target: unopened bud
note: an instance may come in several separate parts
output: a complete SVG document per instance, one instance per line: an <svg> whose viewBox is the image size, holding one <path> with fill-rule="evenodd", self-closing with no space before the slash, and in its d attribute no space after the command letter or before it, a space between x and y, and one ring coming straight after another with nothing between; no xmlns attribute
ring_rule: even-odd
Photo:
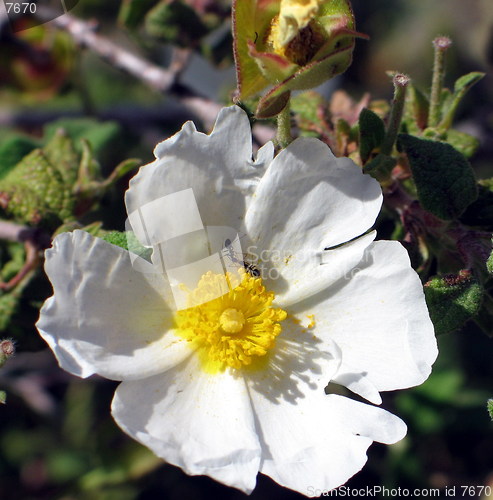
<svg viewBox="0 0 493 500"><path fill-rule="evenodd" d="M433 40L433 44L435 48L435 49L444 51L448 49L452 45L452 41L449 37L445 36L439 36Z"/></svg>
<svg viewBox="0 0 493 500"><path fill-rule="evenodd" d="M404 74L398 73L399 74L395 74L393 78L393 82L394 86L405 87L410 83L410 77Z"/></svg>
<svg viewBox="0 0 493 500"><path fill-rule="evenodd" d="M0 341L0 366L1 366L11 357L15 354L15 347L13 341L9 339L5 339L5 340Z"/></svg>

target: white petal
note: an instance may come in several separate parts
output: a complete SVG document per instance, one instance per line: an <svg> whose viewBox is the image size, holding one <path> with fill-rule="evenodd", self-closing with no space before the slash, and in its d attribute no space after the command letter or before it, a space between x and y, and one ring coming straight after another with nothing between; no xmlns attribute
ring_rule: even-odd
<svg viewBox="0 0 493 500"><path fill-rule="evenodd" d="M376 235L374 231L336 248L319 252L315 255L297 253L290 258L277 258L279 254L272 254L271 262L273 266L266 270L262 268L262 275L269 289L276 293L276 302L283 308L291 306L326 289L332 284L340 279L347 279L351 274L353 270L361 260L366 249L372 242ZM267 256L267 252L260 253Z"/></svg>
<svg viewBox="0 0 493 500"><path fill-rule="evenodd" d="M117 389L112 405L112 413L117 423L131 436L149 448L157 455L170 463L178 466L191 475L205 474L225 484L250 493L255 486L260 459L260 449L250 400L243 378L234 376L228 373L209 375L202 372L195 356L175 370L170 370L163 375L140 381L123 382Z"/></svg>
<svg viewBox="0 0 493 500"><path fill-rule="evenodd" d="M284 329L276 344L274 359L266 373L252 374L248 380L262 446L261 472L268 475L280 484L306 495L310 495L310 488L328 490L341 485L362 468L366 460L366 450L373 440L389 443L397 441L405 435L405 425L401 420L383 410L334 395L325 395L324 388L338 364L336 348L325 358L311 332L306 332L306 336L294 335Z"/></svg>
<svg viewBox="0 0 493 500"><path fill-rule="evenodd" d="M299 319L313 314L315 332L320 337L337 343L342 352L342 362L339 373L343 378L351 374L356 378L364 376L379 391L401 389L422 383L430 374L432 365L437 356L437 347L433 327L426 306L421 283L415 271L411 268L407 252L398 242L376 241L369 246L364 257L347 280L341 280L317 296L295 305L290 309ZM371 391L365 395L369 387L354 390L365 397L371 396Z"/></svg>
<svg viewBox="0 0 493 500"><path fill-rule="evenodd" d="M204 226L228 226L238 230L242 227L246 206L245 196L253 190L263 172L268 159L270 147L266 146L260 155L258 165L252 159L251 131L247 116L240 108L235 106L221 110L211 136L197 132L191 123L185 124L182 130L171 138L159 144L155 151L157 158L153 163L143 166L131 181L125 198L128 213L131 214L151 202L171 194L191 188L197 204ZM169 240L169 235L163 234L160 241Z"/></svg>
<svg viewBox="0 0 493 500"><path fill-rule="evenodd" d="M172 333L173 315L170 305L167 284L161 275L144 274L134 270L131 265L128 252L82 231L58 235L53 242L53 248L47 250L45 269L54 289L54 296L47 300L41 311L37 327L42 336L53 350L62 368L83 378L95 373L111 379L140 378L161 372L181 362L191 352L185 342Z"/></svg>
<svg viewBox="0 0 493 500"><path fill-rule="evenodd" d="M316 254L326 248L335 246L353 239L368 230L374 222L381 206L382 196L379 184L371 177L362 173L360 168L347 158L336 158L325 144L315 139L301 138L296 140L274 158L260 182L246 216L246 227L253 243L259 250L280 251L286 257L300 253L305 255Z"/></svg>

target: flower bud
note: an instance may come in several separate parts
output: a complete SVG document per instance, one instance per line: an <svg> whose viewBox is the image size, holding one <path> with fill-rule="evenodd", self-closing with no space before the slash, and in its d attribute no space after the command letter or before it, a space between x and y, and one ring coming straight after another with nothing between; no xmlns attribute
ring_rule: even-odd
<svg viewBox="0 0 493 500"><path fill-rule="evenodd" d="M258 93L271 84L275 87L260 101L256 116L263 117L272 116L281 111L286 103L285 94L292 90L304 90L315 87L336 75L345 71L351 62L355 37L367 37L354 31L354 17L349 0L235 0L233 12L233 24L234 46L238 84L238 99L245 99Z"/></svg>
<svg viewBox="0 0 493 500"><path fill-rule="evenodd" d="M7 339L0 341L0 366L1 366L11 357L15 354L15 347L13 341L8 339Z"/></svg>

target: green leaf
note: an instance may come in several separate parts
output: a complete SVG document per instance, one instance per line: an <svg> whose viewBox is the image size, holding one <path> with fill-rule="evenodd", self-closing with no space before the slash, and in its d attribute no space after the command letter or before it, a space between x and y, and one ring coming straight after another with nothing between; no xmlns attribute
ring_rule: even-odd
<svg viewBox="0 0 493 500"><path fill-rule="evenodd" d="M472 72L462 76L455 83L454 88L454 92L451 99L447 102L444 103L443 107L444 111L443 116L438 128L442 130L447 130L451 127L458 107L464 97L470 88L482 79L485 75L485 73L477 72Z"/></svg>
<svg viewBox="0 0 493 500"><path fill-rule="evenodd" d="M467 159L459 152L450 145L446 143L421 139L410 135L399 134L397 144L399 151L406 153L411 168L419 199L424 208L441 219L448 220L459 217L471 203L477 199L478 191L473 171Z"/></svg>
<svg viewBox="0 0 493 500"><path fill-rule="evenodd" d="M143 21L146 14L155 4L155 0L123 0L120 9L117 21L128 29L135 29Z"/></svg>
<svg viewBox="0 0 493 500"><path fill-rule="evenodd" d="M376 179L380 181L384 181L387 180L391 171L397 162L395 158L381 153L379 153L364 166L363 172L369 174Z"/></svg>
<svg viewBox="0 0 493 500"><path fill-rule="evenodd" d="M458 151L468 158L472 156L476 151L479 147L480 143L479 139L466 133L460 132L451 128L447 133L446 142L452 146Z"/></svg>
<svg viewBox="0 0 493 500"><path fill-rule="evenodd" d="M36 225L43 223L50 225L71 215L74 201L71 196L70 191L65 185L61 172L54 167L41 149L35 149L24 158L5 178L0 181L0 192L3 208L21 222Z"/></svg>
<svg viewBox="0 0 493 500"><path fill-rule="evenodd" d="M363 165L370 159L373 152L380 147L385 137L385 126L383 120L374 112L366 108L364 108L359 115L360 155Z"/></svg>
<svg viewBox="0 0 493 500"><path fill-rule="evenodd" d="M492 252L489 257L486 264L487 269L490 274L493 275L493 252ZM493 239L492 242L493 244Z"/></svg>
<svg viewBox="0 0 493 500"><path fill-rule="evenodd" d="M62 118L46 125L43 129L45 141L51 141L54 136L62 129L67 137L71 139L76 150L80 155L82 152L82 146L81 139L87 140L91 145L92 150L95 156L99 157L107 152L108 149L113 148L115 142L120 138L122 131L121 127L117 122L111 121L101 122L97 120L89 118Z"/></svg>
<svg viewBox="0 0 493 500"><path fill-rule="evenodd" d="M481 227L484 231L484 229L492 231L493 229L493 191L486 186L482 185L480 180L478 187L478 199L468 206L459 219L461 223L471 226Z"/></svg>
<svg viewBox="0 0 493 500"><path fill-rule="evenodd" d="M101 238L111 244L112 244L134 253L147 260L150 260L152 249L144 247L138 240L133 232L129 231L125 232L114 231L110 231Z"/></svg>
<svg viewBox="0 0 493 500"><path fill-rule="evenodd" d="M38 146L37 142L27 137L18 135L14 135L1 143L0 148L0 178L5 177L12 168L25 156Z"/></svg>
<svg viewBox="0 0 493 500"><path fill-rule="evenodd" d="M188 46L192 45L208 32L207 28L197 14L195 10L181 0L166 0L160 2L151 10L148 13L145 20L145 27L148 34L165 42Z"/></svg>
<svg viewBox="0 0 493 500"><path fill-rule="evenodd" d="M327 102L317 91L308 91L291 97L291 109L300 123L304 123L306 122L310 124L318 123L320 119L320 112L326 110L328 106Z"/></svg>
<svg viewBox="0 0 493 500"><path fill-rule="evenodd" d="M483 291L479 284L472 275L470 271L464 270L457 275L449 275L442 277L435 277L424 285L425 296L431 319L435 327L436 334L438 335L452 332L458 329L468 320L476 315L479 311L481 307Z"/></svg>
<svg viewBox="0 0 493 500"><path fill-rule="evenodd" d="M426 128L428 121L429 99L418 88L411 84L411 91L410 93L414 118L416 124L420 130L424 130Z"/></svg>
<svg viewBox="0 0 493 500"><path fill-rule="evenodd" d="M489 399L487 402L487 410L489 414L491 420L492 419L493 421L493 399Z"/></svg>

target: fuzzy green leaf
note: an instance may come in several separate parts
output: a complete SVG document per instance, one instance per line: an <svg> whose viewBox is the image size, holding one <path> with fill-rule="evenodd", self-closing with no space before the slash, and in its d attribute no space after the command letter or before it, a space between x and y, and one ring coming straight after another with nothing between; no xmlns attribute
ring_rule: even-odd
<svg viewBox="0 0 493 500"><path fill-rule="evenodd" d="M73 207L73 200L69 190L64 183L62 174L49 161L42 149L35 149L22 160L5 178L0 181L0 195L3 208L16 219L28 224L39 224L44 222L50 225L56 221L63 220L71 215Z"/></svg>
<svg viewBox="0 0 493 500"><path fill-rule="evenodd" d="M487 269L490 274L493 275L493 252L492 252L489 257L486 264ZM492 242L493 244L493 239Z"/></svg>
<svg viewBox="0 0 493 500"><path fill-rule="evenodd" d="M466 133L462 132L452 129L447 132L446 142L452 146L463 155L468 158L472 156L476 151L479 147L480 143L479 139Z"/></svg>
<svg viewBox="0 0 493 500"><path fill-rule="evenodd" d="M479 72L473 72L460 77L455 83L454 88L454 92L451 98L443 104L444 113L438 128L444 130L448 130L452 125L452 123L459 105L470 88L482 79L486 74Z"/></svg>
<svg viewBox="0 0 493 500"><path fill-rule="evenodd" d="M478 227L484 230L493 231L493 190L481 184L481 180L478 186L478 199L468 206L464 213L459 217L460 222L469 226L473 226Z"/></svg>
<svg viewBox="0 0 493 500"><path fill-rule="evenodd" d="M360 156L363 164L365 164L370 158L373 152L380 147L385 137L385 126L383 120L374 112L364 107L359 116Z"/></svg>
<svg viewBox="0 0 493 500"><path fill-rule="evenodd" d="M428 121L429 99L425 96L426 95L413 85L411 85L411 90L410 94L411 96L413 113L416 124L420 130L424 130L426 128Z"/></svg>
<svg viewBox="0 0 493 500"><path fill-rule="evenodd" d="M25 136L15 135L2 142L0 146L0 178L5 177L12 168L25 156L38 146L38 143Z"/></svg>
<svg viewBox="0 0 493 500"><path fill-rule="evenodd" d="M379 153L366 164L363 169L363 172L369 174L376 179L380 181L383 181L387 179L391 171L397 162L395 158L381 153Z"/></svg>
<svg viewBox="0 0 493 500"><path fill-rule="evenodd" d="M450 145L446 143L422 139L406 134L400 134L397 143L399 151L406 153L409 161L420 202L424 208L441 219L448 220L459 217L469 205L477 199L478 192L473 171L467 159L459 152Z"/></svg>
<svg viewBox="0 0 493 500"><path fill-rule="evenodd" d="M457 275L449 275L442 277L436 277L430 280L424 287L426 301L435 330L437 335L453 332L459 328L468 320L477 314L481 308L483 290L479 284L469 271L462 271Z"/></svg>
<svg viewBox="0 0 493 500"><path fill-rule="evenodd" d="M112 244L122 248L138 255L145 259L149 260L153 249L143 247L136 237L134 233L130 231L124 232L114 231L110 231L101 238L111 244Z"/></svg>

